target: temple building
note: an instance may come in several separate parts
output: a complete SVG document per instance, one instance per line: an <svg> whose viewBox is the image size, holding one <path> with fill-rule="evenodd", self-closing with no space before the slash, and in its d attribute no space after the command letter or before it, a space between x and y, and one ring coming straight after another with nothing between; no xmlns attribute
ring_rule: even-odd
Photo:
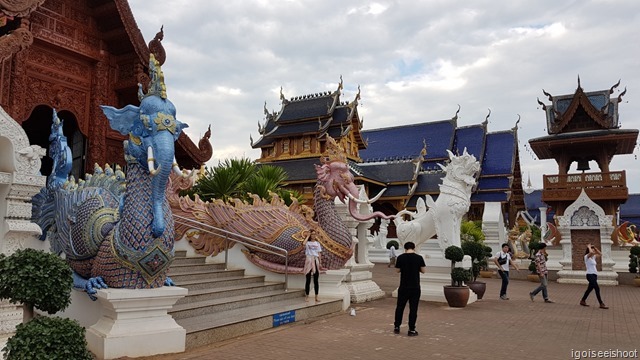
<svg viewBox="0 0 640 360"><path fill-rule="evenodd" d="M3 8L0 14L0 106L26 130L30 143L47 149L53 108L64 122L64 131L69 140L73 158L72 174L77 177L92 169L94 163L124 164L122 136L111 128L98 105L109 105L120 108L128 104L138 105L138 82L146 86L149 81L147 74L150 51L163 64L166 57L161 42L163 35L162 29L151 42L146 44L126 0L20 0L13 1L10 8ZM182 133L176 144L176 158L180 166L187 168L199 167L211 158L212 152L208 132L197 146L186 134ZM51 166L50 158L43 158L42 173L48 176Z"/></svg>
<svg viewBox="0 0 640 360"><path fill-rule="evenodd" d="M384 194L373 204L373 208L388 214L394 214L405 208L414 210L418 197L428 194L436 200L444 173L438 165L449 161L448 150L455 154L462 154L464 150L476 157L481 163L478 185L471 197L470 219L481 220L485 202L496 202L501 204L506 223L513 224L518 211L525 209L520 170L517 137L517 122L513 129L496 132L487 132L488 115L484 122L475 125L458 127L457 114L451 119L363 131L363 123L358 114L359 89L354 99L345 101L341 100L342 79L335 90L288 98L281 92L281 110L269 112L265 107L265 120L259 127L260 138L251 144L253 148L261 148L259 163L280 166L288 173L288 188L301 192L310 203L312 196L312 190L317 178L313 164L319 164L319 157L323 150L326 135L331 136L346 149L348 161L356 182L364 185L368 193L375 194L384 189ZM395 237L395 228L389 224L389 237Z"/></svg>

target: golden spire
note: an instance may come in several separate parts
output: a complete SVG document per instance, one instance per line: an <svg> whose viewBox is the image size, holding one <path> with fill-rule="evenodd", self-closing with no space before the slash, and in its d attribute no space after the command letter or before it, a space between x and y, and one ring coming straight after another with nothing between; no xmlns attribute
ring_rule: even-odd
<svg viewBox="0 0 640 360"><path fill-rule="evenodd" d="M343 149L333 138L328 135L326 137L326 150L322 155L320 160L323 164L327 164L336 161L338 161L346 163L347 160L345 151Z"/></svg>

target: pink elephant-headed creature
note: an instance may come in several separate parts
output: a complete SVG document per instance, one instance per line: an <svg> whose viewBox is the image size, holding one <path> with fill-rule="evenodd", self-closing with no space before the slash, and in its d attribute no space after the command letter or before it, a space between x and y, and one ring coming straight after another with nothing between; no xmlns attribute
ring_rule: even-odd
<svg viewBox="0 0 640 360"><path fill-rule="evenodd" d="M295 202L288 207L276 196L269 202L254 197L253 204L248 204L238 200L232 205L219 200L204 202L198 198L192 200L186 196L182 197L176 196L179 189L175 185L170 196L170 203L174 214L245 236L285 249L289 252L288 272L301 273L304 266L305 256L303 242L311 229L316 230L317 237L323 248L321 269L341 269L353 253L352 235L335 210L334 198L338 197L343 203L349 198L349 213L357 220L366 221L375 217L393 218L380 212L364 215L358 213L357 203L373 203L380 195L371 200L359 199L359 189L354 183L348 167L345 153L332 137L326 137L326 150L320 160L321 164L315 166L318 178L314 191L314 210ZM176 224L177 238L185 234L197 252L206 255L215 255L224 249L224 239L213 234L195 231L184 225ZM256 250L244 251L250 261L267 270L281 273L285 272L285 262L283 257Z"/></svg>

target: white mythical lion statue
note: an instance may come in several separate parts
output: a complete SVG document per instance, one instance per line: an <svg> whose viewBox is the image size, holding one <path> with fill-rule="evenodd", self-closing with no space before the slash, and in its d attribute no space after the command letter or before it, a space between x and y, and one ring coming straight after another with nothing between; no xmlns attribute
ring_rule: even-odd
<svg viewBox="0 0 640 360"><path fill-rule="evenodd" d="M416 207L418 211L412 212L405 209L397 213L394 221L396 225L398 238L403 244L408 241L413 241L417 247L437 234L438 239L441 249L454 245L460 246L460 229L462 217L468 212L470 205L470 197L476 182L476 177L480 169L480 164L473 155L467 153L465 147L463 155L455 156L451 151L447 150L450 160L446 167L438 164L446 174L440 187L440 194L435 203L429 194L425 196L426 201L419 197ZM403 218L404 213L410 215L412 220L406 222Z"/></svg>

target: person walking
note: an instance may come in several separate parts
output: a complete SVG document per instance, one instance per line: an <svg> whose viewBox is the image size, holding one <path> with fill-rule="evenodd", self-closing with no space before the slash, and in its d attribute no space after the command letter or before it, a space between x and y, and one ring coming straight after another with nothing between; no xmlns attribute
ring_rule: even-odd
<svg viewBox="0 0 640 360"><path fill-rule="evenodd" d="M583 296L580 302L580 305L585 306L589 306L586 301L590 294L592 290L595 290L596 296L599 303L601 309L608 309L601 298L599 286L597 282L597 263L596 258L601 255L601 251L592 245L590 243L587 247L584 257L584 260L586 268L586 277L588 281L588 287Z"/></svg>
<svg viewBox="0 0 640 360"><path fill-rule="evenodd" d="M540 285L529 294L531 301L533 302L536 295L541 291L545 303L554 303L549 299L547 290L548 280L548 270L546 265L547 255L546 248L547 244L543 243L540 243L534 259L536 267L537 272L540 280Z"/></svg>
<svg viewBox="0 0 640 360"><path fill-rule="evenodd" d="M395 267L396 260L397 258L396 245L392 243L389 248L389 262L388 267L394 266Z"/></svg>
<svg viewBox="0 0 640 360"><path fill-rule="evenodd" d="M510 300L507 296L507 289L509 282L509 270L511 265L519 272L520 270L517 266L512 260L511 252L508 243L502 243L502 250L496 253L493 259L494 262L498 268L498 272L502 280L502 283L500 291L500 299L505 300Z"/></svg>
<svg viewBox="0 0 640 360"><path fill-rule="evenodd" d="M303 272L306 276L305 287L305 301L309 301L310 286L311 278L312 276L314 283L315 301L320 302L318 297L319 289L319 274L322 248L320 244L317 240L315 230L310 230L309 236L304 240L305 252L306 257Z"/></svg>
<svg viewBox="0 0 640 360"><path fill-rule="evenodd" d="M396 271L400 273L400 284L398 289L397 302L395 312L394 333L399 335L405 307L407 302L409 302L408 331L408 336L417 336L416 325L418 307L421 294L420 281L420 273L425 273L426 269L426 265L423 257L415 252L415 245L412 241L404 244L405 252L397 257L395 266Z"/></svg>

